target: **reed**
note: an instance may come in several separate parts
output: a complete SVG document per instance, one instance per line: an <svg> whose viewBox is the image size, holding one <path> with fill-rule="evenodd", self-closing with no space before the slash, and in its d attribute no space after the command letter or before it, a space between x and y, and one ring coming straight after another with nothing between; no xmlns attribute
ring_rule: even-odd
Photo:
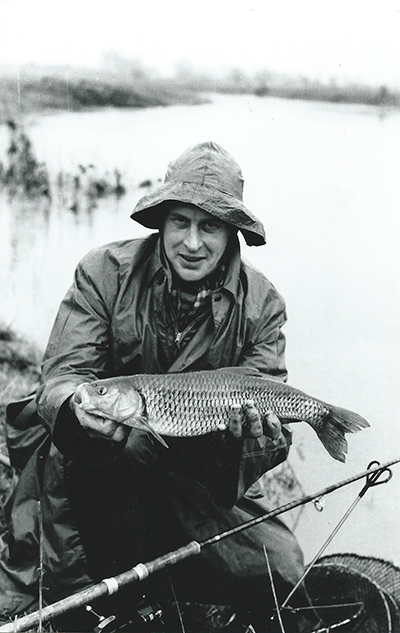
<svg viewBox="0 0 400 633"><path fill-rule="evenodd" d="M11 118L6 122L9 132L9 144L5 151L7 159L5 164L0 163L0 184L12 198L17 196L32 199L52 199L56 193L67 208L76 211L83 207L92 208L96 206L96 200L107 197L114 197L118 199L126 193L126 188L122 181L122 175L119 169L99 173L93 164L85 165L79 164L73 173L61 171L51 178L47 165L36 158L32 143L22 125Z"/></svg>
<svg viewBox="0 0 400 633"><path fill-rule="evenodd" d="M7 164L1 166L0 173L0 184L4 185L12 195L19 193L29 197L34 197L38 195L50 197L50 187L48 170L45 164L38 161L34 153L31 142L23 128L12 119L8 119L7 124L10 136L9 146L6 151L7 157Z"/></svg>

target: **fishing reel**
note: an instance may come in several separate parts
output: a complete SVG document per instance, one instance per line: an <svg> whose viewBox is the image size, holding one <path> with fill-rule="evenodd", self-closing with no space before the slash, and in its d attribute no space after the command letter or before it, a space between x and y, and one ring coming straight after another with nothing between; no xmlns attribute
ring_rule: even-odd
<svg viewBox="0 0 400 633"><path fill-rule="evenodd" d="M151 626L153 630L162 630L164 623L162 619L163 615L163 612L160 606L157 602L148 602L144 600L136 606L136 610L142 622Z"/></svg>
<svg viewBox="0 0 400 633"><path fill-rule="evenodd" d="M89 605L86 606L86 611L92 614L97 620L97 624L94 629L93 628L94 633L116 633L122 629L119 626L118 620L117 616L113 615L105 616L99 614Z"/></svg>
<svg viewBox="0 0 400 633"><path fill-rule="evenodd" d="M97 619L97 623L92 633L141 633L145 631L147 633L154 633L164 630L164 624L162 620L163 611L158 603L150 603L144 600L135 606L135 614L129 619L114 615L104 616L98 613L89 605L85 606L86 611L93 615Z"/></svg>

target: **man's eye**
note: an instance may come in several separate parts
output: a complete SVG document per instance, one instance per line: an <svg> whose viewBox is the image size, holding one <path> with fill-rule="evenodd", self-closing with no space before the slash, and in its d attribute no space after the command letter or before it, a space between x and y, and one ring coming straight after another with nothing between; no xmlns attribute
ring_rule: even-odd
<svg viewBox="0 0 400 633"><path fill-rule="evenodd" d="M207 232L214 232L218 231L221 227L222 226L218 223L214 222L205 222L203 225L203 229Z"/></svg>
<svg viewBox="0 0 400 633"><path fill-rule="evenodd" d="M175 217L171 218L171 221L176 227L181 228L185 227L187 224L187 220L184 218L178 217Z"/></svg>

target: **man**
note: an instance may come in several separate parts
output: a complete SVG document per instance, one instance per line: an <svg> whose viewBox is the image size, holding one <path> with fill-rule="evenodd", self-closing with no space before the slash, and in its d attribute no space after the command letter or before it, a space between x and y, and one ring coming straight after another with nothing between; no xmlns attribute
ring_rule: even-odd
<svg viewBox="0 0 400 633"><path fill-rule="evenodd" d="M169 551L193 539L200 541L261 512L254 501L244 496L263 473L286 459L292 435L271 413L260 428L259 414L250 404L241 411L230 411L231 426L227 431L194 438L166 438L170 449L163 448L151 435L83 411L79 405L80 384L99 378L138 373L160 373L236 367L251 368L285 381L284 338L281 329L286 319L284 301L266 278L241 260L237 231L241 231L248 245L265 244L264 227L242 203L243 178L239 166L222 147L209 141L190 148L169 165L163 186L140 200L131 217L143 225L159 231L146 238L113 243L90 252L77 267L73 285L61 305L45 354L41 384L37 393L37 411L53 442L48 440L42 461L35 454L23 472L13 505L22 507L33 471L42 488L43 555L45 597L49 601ZM284 598L302 573L302 555L295 539L283 524L275 520L214 546L197 558L174 567L167 575L151 579L143 591L158 598L170 590L178 600L214 603L233 603L241 613L233 624L240 629L240 617L265 631L273 608L264 550L265 546L279 597ZM37 544L37 525L19 531L10 519L12 535L3 558L3 568L17 583L23 576L30 591L37 579L34 572L26 574L27 560L36 571L38 550L25 544ZM24 576L21 571L21 552L26 553ZM293 603L305 601L300 590ZM128 598L115 605L121 612ZM243 423L243 433L232 430Z"/></svg>

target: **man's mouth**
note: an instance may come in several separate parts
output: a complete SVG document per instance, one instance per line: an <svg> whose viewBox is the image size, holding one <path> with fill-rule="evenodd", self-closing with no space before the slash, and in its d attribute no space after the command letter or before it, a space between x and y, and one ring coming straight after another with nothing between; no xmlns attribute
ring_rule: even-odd
<svg viewBox="0 0 400 633"><path fill-rule="evenodd" d="M187 254L181 254L180 257L183 261L189 264L196 264L201 262L205 259L203 257L186 255Z"/></svg>

